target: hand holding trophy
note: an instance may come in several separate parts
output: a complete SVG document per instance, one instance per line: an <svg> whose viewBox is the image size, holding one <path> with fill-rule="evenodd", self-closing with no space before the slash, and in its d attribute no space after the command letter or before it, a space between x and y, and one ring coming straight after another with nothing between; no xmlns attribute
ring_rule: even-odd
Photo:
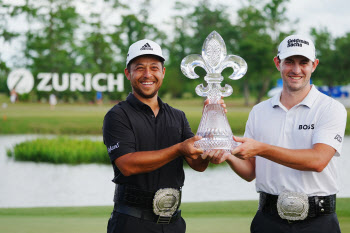
<svg viewBox="0 0 350 233"><path fill-rule="evenodd" d="M203 137L200 141L195 142L195 146L204 150L221 149L229 151L235 148L237 144L233 139L233 134L229 124L223 107L218 102L222 97L226 97L232 94L233 91L231 86L227 84L222 88L220 84L224 79L221 75L221 73L225 68L232 67L234 72L229 77L230 79L237 80L243 77L247 70L247 63L241 57L234 55L227 55L227 52L225 43L221 36L216 31L212 31L208 36L204 42L202 49L202 55L194 54L186 56L181 63L181 70L185 76L191 79L195 79L200 77L193 71L197 66L202 67L207 73L204 79L207 83L206 87L201 84L197 86L195 90L198 95L209 99L209 104L205 106L201 120L196 134Z"/></svg>

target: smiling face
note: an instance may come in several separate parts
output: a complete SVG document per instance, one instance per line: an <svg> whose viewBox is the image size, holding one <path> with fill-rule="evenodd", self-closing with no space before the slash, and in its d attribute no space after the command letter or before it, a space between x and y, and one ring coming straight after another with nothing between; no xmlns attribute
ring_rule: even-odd
<svg viewBox="0 0 350 233"><path fill-rule="evenodd" d="M308 92L310 89L310 81L311 75L316 68L319 62L318 58L313 62L307 58L299 55L288 57L282 60L277 57L274 58L274 61L277 68L280 71L283 82L283 90L290 92L304 92L302 91Z"/></svg>
<svg viewBox="0 0 350 233"><path fill-rule="evenodd" d="M130 80L133 92L136 97L141 100L151 99L156 96L162 84L164 77L165 73L165 69L162 64L162 63L157 57L153 56L149 56L145 55L146 56L141 56L136 58L131 62L129 70L126 67L125 72L126 77Z"/></svg>

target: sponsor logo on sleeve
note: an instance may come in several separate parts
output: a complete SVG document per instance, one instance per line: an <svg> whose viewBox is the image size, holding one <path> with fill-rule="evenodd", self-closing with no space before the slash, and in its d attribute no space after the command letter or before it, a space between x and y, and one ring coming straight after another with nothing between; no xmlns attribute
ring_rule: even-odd
<svg viewBox="0 0 350 233"><path fill-rule="evenodd" d="M341 143L342 141L342 137L338 134L333 138L335 139Z"/></svg>
<svg viewBox="0 0 350 233"><path fill-rule="evenodd" d="M108 149L108 153L110 153L114 150L118 148L119 148L119 141L117 144L109 146Z"/></svg>

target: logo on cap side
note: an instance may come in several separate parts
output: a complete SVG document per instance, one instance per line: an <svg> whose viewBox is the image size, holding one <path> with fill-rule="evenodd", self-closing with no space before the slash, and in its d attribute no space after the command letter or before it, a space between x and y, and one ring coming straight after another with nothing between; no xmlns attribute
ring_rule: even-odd
<svg viewBox="0 0 350 233"><path fill-rule="evenodd" d="M148 44L150 43L146 43L146 44L142 46L140 50L153 50L153 48Z"/></svg>

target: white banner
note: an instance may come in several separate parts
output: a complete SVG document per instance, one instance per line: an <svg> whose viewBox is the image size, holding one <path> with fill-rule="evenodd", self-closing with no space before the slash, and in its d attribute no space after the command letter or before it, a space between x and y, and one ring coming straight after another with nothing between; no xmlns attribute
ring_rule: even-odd
<svg viewBox="0 0 350 233"><path fill-rule="evenodd" d="M37 79L40 80L36 88L39 91L44 91L48 92L55 91L60 92L68 90L73 92L76 91L85 92L89 92L93 90L100 92L115 92L113 91L124 92L124 74L120 73L116 75L109 73L98 73L94 75L87 73L83 74L77 73L63 73L61 78L58 73L38 73ZM17 69L10 73L7 79L7 84L10 91L14 89L18 94L22 94L29 93L33 89L34 85L34 78L30 71L23 69Z"/></svg>

